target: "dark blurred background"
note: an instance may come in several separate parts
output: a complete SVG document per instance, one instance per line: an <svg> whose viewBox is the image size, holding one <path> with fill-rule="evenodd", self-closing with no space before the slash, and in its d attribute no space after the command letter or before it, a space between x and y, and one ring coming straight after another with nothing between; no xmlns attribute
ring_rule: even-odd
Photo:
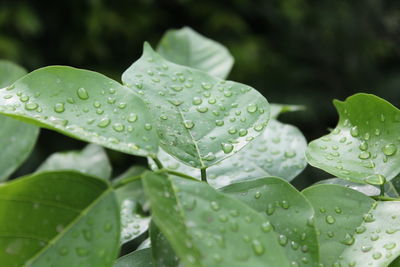
<svg viewBox="0 0 400 267"><path fill-rule="evenodd" d="M357 92L374 93L400 107L400 1L364 0L321 0L317 1L291 0L250 1L246 0L220 1L210 0L174 0L162 1L148 0L126 1L79 0L61 1L2 1L0 5L0 58L12 60L30 71L48 65L68 65L98 71L119 81L121 73L140 56L144 40L155 46L165 31L171 28L179 28L186 25L228 47L236 60L234 68L229 78L252 86L263 93L270 102L307 105L307 111L282 115L282 120L297 125L309 141L327 133L327 129L336 125L337 116L332 104L332 98L343 99ZM38 146L30 160L18 173L27 172L52 152L83 147L82 143L45 130L41 134ZM145 161L115 152L109 151L117 173L130 164ZM300 187L329 175L309 167L302 176L294 181Z"/></svg>

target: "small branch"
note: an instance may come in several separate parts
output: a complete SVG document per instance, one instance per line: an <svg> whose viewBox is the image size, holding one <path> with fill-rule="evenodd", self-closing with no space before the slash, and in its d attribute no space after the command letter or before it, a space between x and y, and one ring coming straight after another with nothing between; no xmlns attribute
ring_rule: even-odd
<svg viewBox="0 0 400 267"><path fill-rule="evenodd" d="M380 184L380 196L384 196L385 194L385 187L384 189L385 185L386 184L382 184L381 186Z"/></svg>
<svg viewBox="0 0 400 267"><path fill-rule="evenodd" d="M126 185L127 184L134 182L142 178L142 175L136 175L138 176L134 176L124 179L122 179L114 184L113 183L113 188L116 189L117 189Z"/></svg>
<svg viewBox="0 0 400 267"><path fill-rule="evenodd" d="M206 170L207 169L203 168L201 170L201 180L204 182L209 183L207 181L207 177Z"/></svg>
<svg viewBox="0 0 400 267"><path fill-rule="evenodd" d="M186 174L171 170L165 169L163 169L162 172L168 173L168 174L177 176L188 179L193 180L199 181L197 179L191 176L187 175Z"/></svg>

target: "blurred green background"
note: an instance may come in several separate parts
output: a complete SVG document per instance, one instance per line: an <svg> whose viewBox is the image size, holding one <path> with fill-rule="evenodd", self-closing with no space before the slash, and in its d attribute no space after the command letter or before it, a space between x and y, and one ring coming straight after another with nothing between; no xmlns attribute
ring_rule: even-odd
<svg viewBox="0 0 400 267"><path fill-rule="evenodd" d="M307 105L307 111L283 115L281 120L297 125L309 141L327 133L327 129L336 125L337 116L332 104L332 98L343 99L357 92L373 93L388 100L396 106L400 106L400 1L362 0L321 0L317 1L291 0L252 1L242 0L225 1L205 0L176 0L162 1L148 0L126 1L79 0L61 1L8 1L0 3L0 58L11 60L23 66L30 71L48 65L66 65L98 71L119 81L121 73L140 56L144 40L155 46L165 31L171 28L179 28L186 25L228 47L236 60L234 68L229 78L252 86L263 93L270 102ZM16 175L30 171L51 152L82 147L83 143L43 130L37 148L29 161ZM145 163L144 160L109 151L117 174L134 162ZM300 187L328 176L321 171L309 167L294 183Z"/></svg>

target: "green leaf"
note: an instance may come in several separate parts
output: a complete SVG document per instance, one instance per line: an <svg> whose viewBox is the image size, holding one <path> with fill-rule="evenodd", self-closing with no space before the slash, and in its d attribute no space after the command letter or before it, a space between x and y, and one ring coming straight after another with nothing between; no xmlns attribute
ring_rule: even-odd
<svg viewBox="0 0 400 267"><path fill-rule="evenodd" d="M283 250L278 243L277 238L268 220L257 212L239 201L215 190L206 183L181 178L169 177L159 174L149 172L144 175L143 185L151 203L153 220L167 239L180 259L186 267L197 266L289 266L289 262L285 255Z"/></svg>
<svg viewBox="0 0 400 267"><path fill-rule="evenodd" d="M33 71L10 86L0 90L0 113L21 119L34 124L51 129L81 140L98 144L116 150L136 155L145 156L156 152L158 147L156 133L151 130L151 118L142 100L129 89L102 75L94 72L62 66L52 66Z"/></svg>
<svg viewBox="0 0 400 267"><path fill-rule="evenodd" d="M320 233L319 237L321 262L326 266L386 266L400 254L400 218L398 215L400 212L400 201L393 201L377 202L365 195L354 190L337 185L327 185L317 185L306 189L303 193L313 206L316 214L316 226Z"/></svg>
<svg viewBox="0 0 400 267"><path fill-rule="evenodd" d="M36 142L39 132L39 128L4 116L0 116L0 123L1 127L0 136L0 145L1 149L0 156L0 182L6 179L24 162L31 152ZM22 68L8 61L0 60L0 89L11 84L16 80L26 74L26 71Z"/></svg>
<svg viewBox="0 0 400 267"><path fill-rule="evenodd" d="M131 66L122 76L122 81L140 94L147 104L154 117L155 124L159 135L161 147L167 152L183 162L194 167L204 169L235 153L260 134L266 126L269 119L269 104L263 96L252 88L245 85L229 81L225 81L201 71L182 66L169 62L153 51L149 45L145 43L143 56Z"/></svg>
<svg viewBox="0 0 400 267"><path fill-rule="evenodd" d="M165 236L161 233L159 229L153 221L150 225L150 233L152 252L153 257L153 261L157 267L174 267L179 266L179 260Z"/></svg>
<svg viewBox="0 0 400 267"><path fill-rule="evenodd" d="M170 30L166 32L159 44L157 49L158 53L168 60L177 64L187 66L207 72L212 75L225 79L228 75L233 65L234 61L233 57L225 47L218 43L198 33L189 27L184 27L178 30Z"/></svg>
<svg viewBox="0 0 400 267"><path fill-rule="evenodd" d="M137 250L118 259L114 266L115 267L149 267L154 266L152 260L152 255L151 248L147 248L145 249Z"/></svg>
<svg viewBox="0 0 400 267"><path fill-rule="evenodd" d="M111 176L112 168L105 150L101 147L93 144L89 144L81 151L75 151L56 153L52 154L46 161L41 164L37 171L44 171L67 170L74 170L86 174L100 178L109 179Z"/></svg>
<svg viewBox="0 0 400 267"><path fill-rule="evenodd" d="M400 111L396 108L386 101L373 95L365 94L357 94L348 98L343 102L335 100L334 104L339 114L339 122L335 129L329 134L310 143L306 155L309 163L314 166L324 170L337 177L360 183L366 183L378 185L390 180L400 173L400 159L398 133L400 130Z"/></svg>
<svg viewBox="0 0 400 267"><path fill-rule="evenodd" d="M121 213L121 244L126 243L138 237L148 230L150 221L150 216L145 215L143 211L149 209L147 201L145 197L141 180L139 179L141 174L147 169L140 166L132 166L115 180L115 184L122 180L131 181L115 190ZM135 177L135 181L131 179Z"/></svg>
<svg viewBox="0 0 400 267"><path fill-rule="evenodd" d="M7 266L111 266L117 256L119 248L119 215L118 208L113 191L105 181L74 172L46 172L15 180L0 186L0 254L1 264Z"/></svg>
<svg viewBox="0 0 400 267"><path fill-rule="evenodd" d="M307 165L304 154L307 146L306 140L301 132L295 127L291 125L282 123L275 120L271 120L263 133L241 150L232 156L212 166L207 170L208 182L213 186L218 188L230 184L242 181L261 177L272 176L278 176L290 181L300 173ZM200 174L199 170L182 164L160 148L158 155L159 158L166 168L179 171L200 179ZM155 164L149 159L152 168L156 169Z"/></svg>
<svg viewBox="0 0 400 267"><path fill-rule="evenodd" d="M380 194L380 189L376 187L371 185L365 184L356 183L338 178L332 178L328 179L322 180L316 183L317 184L334 184L343 186L355 190L364 194L368 196L376 196Z"/></svg>
<svg viewBox="0 0 400 267"><path fill-rule="evenodd" d="M313 221L314 212L313 208L304 196L291 185L283 179L272 177L236 183L220 189L222 193L228 194L237 199L243 202L264 216L269 220L278 236L279 243L284 249L287 256L291 261L299 264L295 266L316 266L319 261L317 236Z"/></svg>

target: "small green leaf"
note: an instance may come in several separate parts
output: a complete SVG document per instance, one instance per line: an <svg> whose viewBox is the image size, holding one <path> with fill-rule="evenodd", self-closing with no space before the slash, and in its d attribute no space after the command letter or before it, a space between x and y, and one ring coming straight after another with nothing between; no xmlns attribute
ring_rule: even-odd
<svg viewBox="0 0 400 267"><path fill-rule="evenodd" d="M398 215L400 212L400 201L393 201L377 202L365 195L356 191L342 186L325 184L326 185L317 185L306 189L303 193L313 206L316 214L316 226L320 233L319 237L321 262L326 266L365 266L380 267L386 266L398 256L400 255L400 218Z"/></svg>
<svg viewBox="0 0 400 267"><path fill-rule="evenodd" d="M124 256L118 259L116 263L115 262L114 267L150 267L154 266L152 260L152 255L151 248L145 248L147 249L143 249L135 251Z"/></svg>
<svg viewBox="0 0 400 267"><path fill-rule="evenodd" d="M159 174L149 172L144 175L143 185L151 203L153 220L167 239L180 259L187 267L214 266L289 266L289 262L277 240L275 233L268 227L269 221L263 216L239 201L224 194L218 192L205 183L181 178L169 177Z"/></svg>
<svg viewBox="0 0 400 267"><path fill-rule="evenodd" d="M322 180L316 183L317 184L334 184L343 186L355 190L364 194L368 196L376 196L380 194L380 189L376 187L371 185L365 184L356 183L338 178L332 178L328 179Z"/></svg>
<svg viewBox="0 0 400 267"><path fill-rule="evenodd" d="M146 169L140 166L133 166L115 180L116 183L122 180L131 180L130 182L115 190L115 191L120 208L121 216L121 244L127 243L141 235L149 229L150 217L144 214L144 210L149 210L143 189L142 183L139 177ZM132 181L131 178L138 178Z"/></svg>
<svg viewBox="0 0 400 267"><path fill-rule="evenodd" d="M157 267L174 267L179 266L179 260L165 236L161 233L159 229L153 221L150 225L150 233L152 252L153 257L153 261Z"/></svg>
<svg viewBox="0 0 400 267"><path fill-rule="evenodd" d="M113 191L105 181L74 172L46 172L18 179L0 186L0 257L2 265L11 267L16 266L103 266L112 266L119 250L119 215L118 208Z"/></svg>
<svg viewBox="0 0 400 267"><path fill-rule="evenodd" d="M277 119L279 115L285 113L289 112L300 111L305 109L305 106L299 105L293 105L283 104L271 103L271 119Z"/></svg>
<svg viewBox="0 0 400 267"><path fill-rule="evenodd" d="M0 134L0 145L1 149L0 154L0 182L6 179L24 162L31 152L36 142L39 132L39 128L4 116L0 115L0 123L1 127ZM0 60L0 88L10 85L16 80L26 74L26 71L22 68L8 61Z"/></svg>
<svg viewBox="0 0 400 267"><path fill-rule="evenodd" d="M86 174L100 178L109 179L111 176L112 168L107 155L105 151L102 147L92 144L85 147L82 151L75 151L56 153L52 154L46 161L41 164L37 171L44 171L67 170L74 170Z"/></svg>
<svg viewBox="0 0 400 267"><path fill-rule="evenodd" d="M157 49L158 53L168 60L177 64L187 66L207 72L212 75L225 79L228 75L233 65L234 61L233 57L225 47L214 41L201 35L189 27L185 27L178 30L170 30L166 32L159 44Z"/></svg>
<svg viewBox="0 0 400 267"><path fill-rule="evenodd" d="M249 86L229 81L225 81L198 70L174 64L164 59L150 48L149 44L145 44L143 56L131 66L122 76L123 82L140 94L147 104L151 112L154 116L154 120L160 140L160 146L167 152L188 165L198 168L206 168L237 152L256 137L262 133L269 119L269 105L266 99L259 93Z"/></svg>
<svg viewBox="0 0 400 267"><path fill-rule="evenodd" d="M329 134L310 143L306 155L309 163L314 166L324 170L338 177L360 183L381 184L394 178L400 171L400 155L398 133L400 130L400 111L388 102L373 95L365 94L357 94L348 98L343 102L335 100L334 102L339 114L339 122L335 129Z"/></svg>
<svg viewBox="0 0 400 267"><path fill-rule="evenodd" d="M158 143L155 131L151 130L151 118L142 100L129 89L102 75L94 72L61 66L52 66L33 71L7 88L0 89L0 113L21 119L34 124L54 130L75 138L105 146L112 149L136 155L146 156L157 151Z"/></svg>
<svg viewBox="0 0 400 267"><path fill-rule="evenodd" d="M208 182L213 186L218 188L230 184L245 180L269 176L278 176L290 181L300 173L307 165L304 154L307 146L306 140L301 132L295 127L291 125L281 123L276 120L271 120L263 133L241 150L232 156L214 165L207 169ZM164 151L160 149L157 157L163 162L166 168L179 171L200 179L200 174L199 170L182 164ZM153 169L157 168L150 158L149 160L150 164Z"/></svg>
<svg viewBox="0 0 400 267"><path fill-rule="evenodd" d="M287 256L293 264L296 263L300 266L316 266L319 260L317 236L313 221L314 212L313 208L304 196L286 181L279 178L270 177L255 180L236 183L220 189L222 193L228 194L237 199L243 202L267 218L271 223L270 227L278 234L278 239L280 244L285 250Z"/></svg>

